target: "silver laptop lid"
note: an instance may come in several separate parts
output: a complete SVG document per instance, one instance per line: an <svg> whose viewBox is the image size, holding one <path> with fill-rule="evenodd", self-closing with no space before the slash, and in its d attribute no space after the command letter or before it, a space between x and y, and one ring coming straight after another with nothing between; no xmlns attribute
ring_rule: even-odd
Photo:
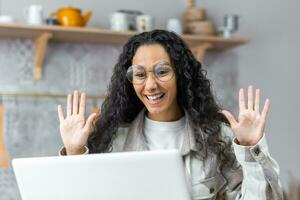
<svg viewBox="0 0 300 200"><path fill-rule="evenodd" d="M12 162L21 195L23 200L81 200L85 199L92 200L121 200L164 200L168 199L177 200L189 200L190 196L186 182L183 164L181 156L177 150L169 150L167 151L124 152L120 153L111 153L73 156L51 157L24 158L14 159Z"/></svg>

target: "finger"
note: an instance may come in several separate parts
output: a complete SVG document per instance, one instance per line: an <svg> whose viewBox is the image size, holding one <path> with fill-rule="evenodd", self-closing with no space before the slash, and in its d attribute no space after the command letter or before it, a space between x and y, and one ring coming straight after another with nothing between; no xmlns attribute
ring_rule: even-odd
<svg viewBox="0 0 300 200"><path fill-rule="evenodd" d="M86 97L85 93L82 93L81 96L79 110L79 115L85 115L86 103Z"/></svg>
<svg viewBox="0 0 300 200"><path fill-rule="evenodd" d="M245 110L245 101L244 98L245 100L244 95L244 91L242 87L239 92L239 106L240 112L244 110Z"/></svg>
<svg viewBox="0 0 300 200"><path fill-rule="evenodd" d="M78 91L74 91L73 98L73 110L72 114L78 114Z"/></svg>
<svg viewBox="0 0 300 200"><path fill-rule="evenodd" d="M86 132L90 133L90 130L89 130L93 121L97 115L96 113L92 113L88 118L85 125L83 129L84 129L84 132Z"/></svg>
<svg viewBox="0 0 300 200"><path fill-rule="evenodd" d="M67 116L70 116L72 113L72 95L70 94L68 94L67 101Z"/></svg>
<svg viewBox="0 0 300 200"><path fill-rule="evenodd" d="M266 99L262 112L262 115L261 115L264 121L266 120L266 117L268 113L270 106L270 100L268 99Z"/></svg>
<svg viewBox="0 0 300 200"><path fill-rule="evenodd" d="M234 127L237 123L237 122L234 117L229 111L223 110L222 112L228 120L230 124L231 127Z"/></svg>
<svg viewBox="0 0 300 200"><path fill-rule="evenodd" d="M253 87L251 84L248 88L248 109L253 110Z"/></svg>
<svg viewBox="0 0 300 200"><path fill-rule="evenodd" d="M62 107L61 105L58 105L58 114L59 120L61 123L64 119L64 117Z"/></svg>
<svg viewBox="0 0 300 200"><path fill-rule="evenodd" d="M255 104L254 108L256 112L259 112L260 100L260 90L258 89L256 89L255 100Z"/></svg>

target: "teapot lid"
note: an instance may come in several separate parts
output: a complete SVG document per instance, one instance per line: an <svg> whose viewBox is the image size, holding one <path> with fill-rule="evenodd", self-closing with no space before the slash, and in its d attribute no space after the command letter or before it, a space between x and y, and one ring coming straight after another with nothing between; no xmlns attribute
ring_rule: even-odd
<svg viewBox="0 0 300 200"><path fill-rule="evenodd" d="M58 11L69 10L73 10L79 12L80 12L82 11L78 8L73 7L71 6L67 6L69 7L64 7L59 9Z"/></svg>

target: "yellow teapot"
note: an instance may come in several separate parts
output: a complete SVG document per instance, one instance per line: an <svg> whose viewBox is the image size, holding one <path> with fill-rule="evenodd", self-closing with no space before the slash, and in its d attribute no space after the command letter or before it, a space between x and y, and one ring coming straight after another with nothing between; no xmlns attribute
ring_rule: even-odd
<svg viewBox="0 0 300 200"><path fill-rule="evenodd" d="M60 9L56 12L51 14L51 16L55 16L57 21L59 25L71 27L84 27L87 23L89 19L92 14L92 12L90 11L86 12L83 16L80 9L72 7L66 7Z"/></svg>

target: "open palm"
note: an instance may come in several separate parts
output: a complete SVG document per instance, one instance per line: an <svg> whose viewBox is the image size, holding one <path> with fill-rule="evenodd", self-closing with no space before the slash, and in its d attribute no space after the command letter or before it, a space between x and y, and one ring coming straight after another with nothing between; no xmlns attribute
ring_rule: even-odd
<svg viewBox="0 0 300 200"><path fill-rule="evenodd" d="M61 105L58 106L58 113L60 124L60 130L61 136L67 152L67 154L76 154L80 153L84 149L84 145L86 145L90 131L90 127L92 122L96 116L96 113L91 114L85 122L86 97L84 93L81 94L80 104L79 101L79 95L77 91L74 91L73 99L71 94L68 95L67 100L67 115L65 119L64 117Z"/></svg>
<svg viewBox="0 0 300 200"><path fill-rule="evenodd" d="M259 109L260 99L260 90L256 88L255 97L255 102L253 95L253 86L248 86L248 95L247 108L245 101L244 90L241 88L239 92L239 115L237 121L232 113L226 110L221 111L225 115L229 122L232 130L235 135L237 140L240 145L247 146L252 146L257 144L262 137L264 133L265 128L266 118L270 105L270 100L266 99L262 112L260 113Z"/></svg>

